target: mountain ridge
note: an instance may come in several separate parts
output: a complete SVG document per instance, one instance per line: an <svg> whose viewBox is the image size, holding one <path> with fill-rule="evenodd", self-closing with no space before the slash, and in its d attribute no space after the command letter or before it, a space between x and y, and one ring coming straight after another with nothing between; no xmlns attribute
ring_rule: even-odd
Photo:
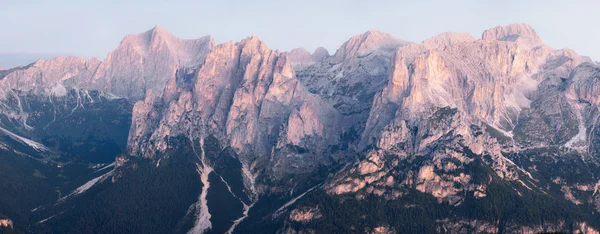
<svg viewBox="0 0 600 234"><path fill-rule="evenodd" d="M546 46L529 25L513 24L487 29L478 40L468 33L442 33L418 43L410 43L374 29L349 39L332 55L321 47L311 53L301 48L286 52L271 49L255 35L216 45L212 36L188 40L178 39L160 26L137 35L128 35L104 61L71 57L38 62L16 70L2 71L0 85L4 95L0 124L10 130L36 140L42 138L34 133L43 124L50 126L56 121L70 121L73 113L80 114L77 123L84 126L102 110L113 108L118 115L108 110L102 118L122 120L130 114L131 123L126 141L116 136L126 147L123 152L114 154L115 161L107 175L111 180L94 181L82 192L62 200L43 214L61 215L33 226L41 228L77 220L79 214L90 214L89 220L103 219L82 203L117 198L112 206L130 213L141 208L127 205L131 198L147 204L141 210L166 210L177 216L168 221L177 227L160 227L162 231L175 230L205 233L210 231L302 233L361 232L443 232L458 233L465 230L480 233L515 232L568 232L597 233L600 208L599 178L600 174L600 130L596 127L600 114L600 66L569 49L554 49ZM185 187L185 198L177 202L175 211L171 200L161 200L159 195L172 198L179 191L161 191L157 184L171 188ZM62 227L62 231L94 227L87 220L84 226ZM48 109L42 113L28 111L37 105ZM131 223L130 229L143 228L143 223ZM136 183L135 189L124 189L124 185ZM148 174L158 183L143 180Z"/></svg>

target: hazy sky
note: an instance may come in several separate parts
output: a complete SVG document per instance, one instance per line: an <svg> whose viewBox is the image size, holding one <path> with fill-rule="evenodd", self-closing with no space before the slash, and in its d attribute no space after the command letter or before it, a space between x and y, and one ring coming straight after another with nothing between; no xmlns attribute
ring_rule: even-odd
<svg viewBox="0 0 600 234"><path fill-rule="evenodd" d="M376 29L390 33L400 39L417 42L446 31L466 31L479 38L484 30L499 25L521 22L531 24L545 43L555 48L571 48L581 54L600 61L600 31L597 20L600 1L548 0L543 1L481 0L466 1L456 0L430 1L424 0L396 1L388 0L310 0L299 1L273 0L230 0L197 1L186 0L0 0L0 52L17 53L51 53L103 57L116 46L125 35L142 33L156 25L161 25L177 36L183 38L196 38L211 34L219 43L231 40L237 41L254 33L272 48L286 50L302 46L311 51L321 45L333 53L345 41L351 37L371 29Z"/></svg>

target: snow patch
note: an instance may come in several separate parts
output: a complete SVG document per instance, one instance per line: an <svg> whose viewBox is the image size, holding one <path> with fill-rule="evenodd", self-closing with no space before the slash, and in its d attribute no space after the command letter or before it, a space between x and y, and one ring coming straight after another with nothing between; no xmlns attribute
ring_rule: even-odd
<svg viewBox="0 0 600 234"><path fill-rule="evenodd" d="M5 129L1 127L0 128L1 132L2 131L10 137L33 148L38 151L42 152L46 151L47 152L51 151L46 146L42 144L26 138L20 136Z"/></svg>
<svg viewBox="0 0 600 234"><path fill-rule="evenodd" d="M38 222L38 224L41 224L55 217L64 213L66 211L62 211L64 212L61 212L55 215L53 215L49 217Z"/></svg>
<svg viewBox="0 0 600 234"><path fill-rule="evenodd" d="M108 172L89 181L84 184L73 191L68 195L66 197L59 199L62 200L63 200L71 196L75 196L83 193L88 190L95 185L100 182L101 182L105 181L108 177L112 176L114 172L114 170L112 170Z"/></svg>
<svg viewBox="0 0 600 234"><path fill-rule="evenodd" d="M298 196L294 198L285 204L276 211L273 215L273 217L276 217L280 215L283 210L292 205L298 200L307 194L320 186L321 186L321 184L317 184L319 185L314 186Z"/></svg>
<svg viewBox="0 0 600 234"><path fill-rule="evenodd" d="M96 173L100 171L103 171L104 170L115 166L116 164L116 162L114 162L112 163L107 165L93 172Z"/></svg>

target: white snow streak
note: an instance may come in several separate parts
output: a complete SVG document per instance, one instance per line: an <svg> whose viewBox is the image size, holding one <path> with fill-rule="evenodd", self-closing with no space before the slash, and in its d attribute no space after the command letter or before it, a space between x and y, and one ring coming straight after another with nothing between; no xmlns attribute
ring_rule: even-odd
<svg viewBox="0 0 600 234"><path fill-rule="evenodd" d="M274 213L273 217L279 216L280 213L285 209L293 204L299 199L306 195L308 193L312 191L321 185L322 184L320 184L311 188L305 192L294 198L285 204Z"/></svg>
<svg viewBox="0 0 600 234"><path fill-rule="evenodd" d="M116 164L116 162L113 162L113 163L106 165L106 166L99 169L93 172L95 173L101 171L102 171L111 167L114 167Z"/></svg>
<svg viewBox="0 0 600 234"><path fill-rule="evenodd" d="M1 132L2 131L10 137L31 147L38 151L50 151L47 147L42 144L26 138L20 136L5 129L1 127L0 128Z"/></svg>
<svg viewBox="0 0 600 234"><path fill-rule="evenodd" d="M99 182L101 182L105 180L109 177L114 173L114 170L112 170L108 172L89 181L84 184L73 191L68 195L63 198L59 199L62 200L74 195L78 195L83 193L88 190Z"/></svg>
<svg viewBox="0 0 600 234"><path fill-rule="evenodd" d="M64 212L61 212L55 215L53 215L49 217L38 222L38 224L44 223L45 222L55 217L64 213L66 211L62 211Z"/></svg>

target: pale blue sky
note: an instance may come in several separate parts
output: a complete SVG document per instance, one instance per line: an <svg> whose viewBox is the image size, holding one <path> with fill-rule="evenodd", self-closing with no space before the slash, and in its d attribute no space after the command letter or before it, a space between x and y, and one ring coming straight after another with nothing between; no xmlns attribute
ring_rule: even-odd
<svg viewBox="0 0 600 234"><path fill-rule="evenodd" d="M254 33L272 48L286 50L302 46L311 51L321 45L333 53L348 38L371 29L376 29L390 33L400 39L417 42L446 31L466 31L478 38L484 30L499 25L521 22L531 24L545 43L555 48L571 48L581 54L600 60L600 32L597 20L600 1L589 0L503 1L479 0L452 1L414 0L407 1L377 0L306 0L302 1L268 0L225 0L203 1L177 0L0 0L0 52L17 53L51 53L103 57L116 46L125 35L143 32L157 25L161 25L177 36L183 38L196 38L206 35L213 35L218 43L233 40L237 41Z"/></svg>

